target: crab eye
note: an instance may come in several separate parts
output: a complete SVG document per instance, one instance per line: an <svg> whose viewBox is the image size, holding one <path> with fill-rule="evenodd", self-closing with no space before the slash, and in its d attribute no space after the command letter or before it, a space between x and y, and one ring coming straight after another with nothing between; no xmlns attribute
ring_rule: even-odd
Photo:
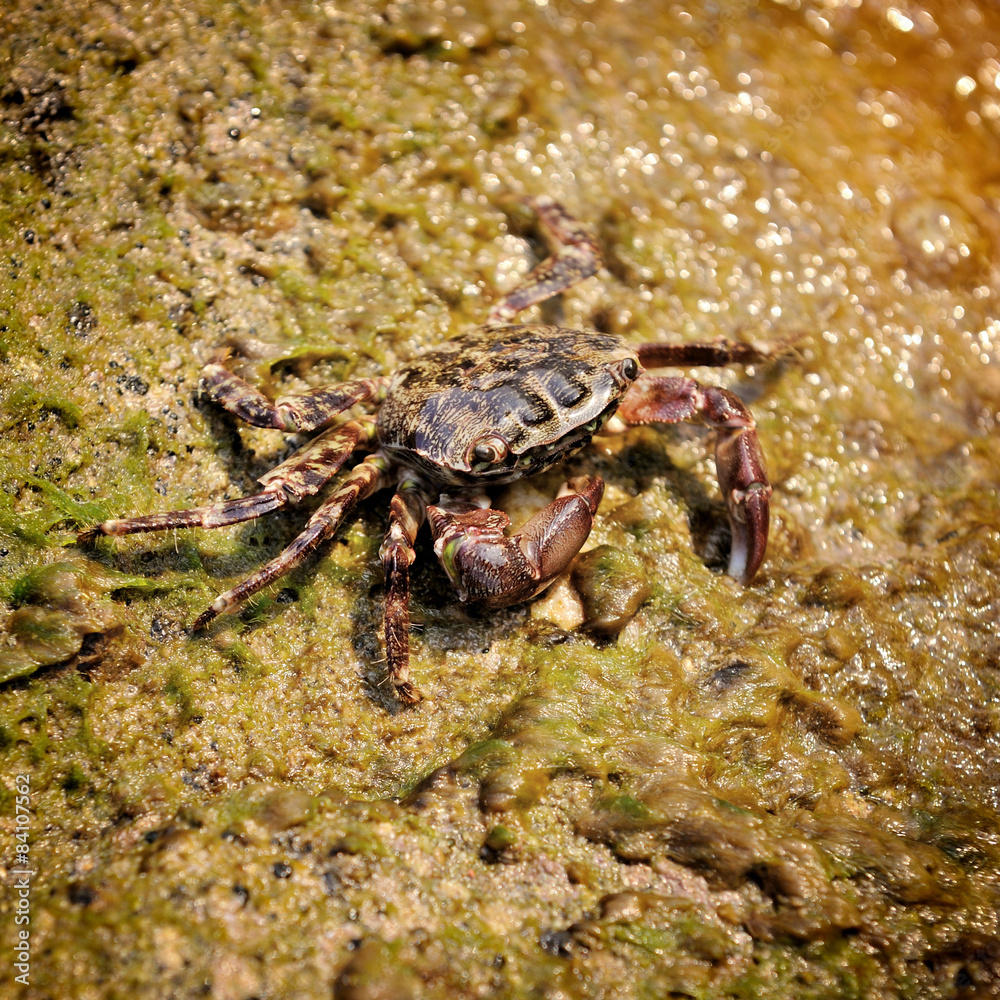
<svg viewBox="0 0 1000 1000"><path fill-rule="evenodd" d="M477 464L494 464L503 460L510 453L507 444L503 439L496 436L487 436L474 443L471 449L471 455Z"/></svg>
<svg viewBox="0 0 1000 1000"><path fill-rule="evenodd" d="M628 381L633 381L639 376L639 366L636 360L630 357L625 359L621 365L621 373Z"/></svg>

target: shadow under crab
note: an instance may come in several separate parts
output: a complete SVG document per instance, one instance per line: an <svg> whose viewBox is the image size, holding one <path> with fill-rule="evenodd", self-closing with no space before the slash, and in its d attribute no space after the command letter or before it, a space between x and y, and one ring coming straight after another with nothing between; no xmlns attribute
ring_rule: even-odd
<svg viewBox="0 0 1000 1000"><path fill-rule="evenodd" d="M202 507L106 521L80 533L78 540L184 527L223 527L256 518L316 495L327 486L356 451L370 451L316 510L301 533L278 555L237 586L219 596L192 624L195 632L289 571L336 532L355 505L378 490L394 486L388 528L380 552L387 584L384 619L388 677L402 703L413 704L422 698L409 676L409 575L417 532L427 519L434 539L434 551L461 600L495 608L526 601L543 590L568 567L588 537L605 487L599 476L570 479L557 498L510 536L508 515L492 508L484 490L541 472L588 444L594 434L618 432L631 425L699 420L716 429L715 463L733 534L728 572L748 584L764 559L768 533L770 488L752 414L734 393L684 377L651 375L644 368L691 365L712 366L763 361L771 355L748 345L727 342L629 345L616 336L552 326L510 323L521 311L560 293L597 272L602 258L592 235L551 198L532 201L553 252L493 308L486 324L421 354L392 376L356 379L272 401L221 364L208 365L201 381L206 394L226 411L256 426L320 434L260 479L261 493ZM337 422L341 413L362 402L379 406L377 413Z"/></svg>

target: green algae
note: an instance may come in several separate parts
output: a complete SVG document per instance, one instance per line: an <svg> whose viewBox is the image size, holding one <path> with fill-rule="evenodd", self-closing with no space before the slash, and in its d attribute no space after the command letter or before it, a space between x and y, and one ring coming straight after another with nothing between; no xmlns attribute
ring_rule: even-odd
<svg viewBox="0 0 1000 1000"><path fill-rule="evenodd" d="M988 280L995 242L996 35L984 8L922 10L753 4L703 10L611 4L465 4L461 11L388 4L238 6L208 3L160 12L65 4L16 6L0 46L0 185L5 274L0 284L0 595L6 603L0 718L4 830L11 831L13 774L31 777L33 974L22 995L531 996L975 997L997 991L998 506L996 293ZM747 374L697 373L736 388L755 410L775 489L771 545L760 583L746 590L721 575L727 541L706 441L698 431L637 429L500 500L524 516L568 474L600 471L609 486L577 585L584 619L618 606L617 580L645 597L612 614L617 638L594 640L547 602L486 616L457 605L422 540L413 579L414 672L429 702L403 713L385 696L378 644L381 508L376 498L323 554L200 639L184 631L203 606L287 544L304 517L294 512L231 530L128 539L77 550L72 531L100 520L243 494L292 447L271 432L235 427L195 399L200 368L220 347L270 392L380 372L473 321L526 264L524 194L553 193L595 227L609 267L563 302L564 321L640 338L741 336L768 343L804 332L787 359Z"/></svg>
<svg viewBox="0 0 1000 1000"><path fill-rule="evenodd" d="M69 428L75 428L78 424L83 411L81 407L57 393L40 391L28 383L20 383L5 394L4 407L11 418L10 427L41 411L51 411L58 414Z"/></svg>

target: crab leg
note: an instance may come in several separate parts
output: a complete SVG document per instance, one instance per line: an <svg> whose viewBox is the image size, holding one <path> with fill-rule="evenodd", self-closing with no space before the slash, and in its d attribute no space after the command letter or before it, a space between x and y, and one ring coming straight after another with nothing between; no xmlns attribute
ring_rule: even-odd
<svg viewBox="0 0 1000 1000"><path fill-rule="evenodd" d="M325 540L334 535L344 518L358 502L384 486L390 463L381 452L369 456L346 476L342 484L315 512L299 535L279 554L234 588L220 595L192 624L193 632L202 629L217 616L231 609L298 565Z"/></svg>
<svg viewBox="0 0 1000 1000"><path fill-rule="evenodd" d="M732 364L753 364L774 359L775 349L761 349L748 344L721 340L714 342L699 342L675 344L665 343L644 343L634 347L640 363L646 368L695 366L720 367Z"/></svg>
<svg viewBox="0 0 1000 1000"><path fill-rule="evenodd" d="M376 419L370 415L359 419L349 421L323 432L294 453L282 463L262 476L257 480L267 489L277 484L295 502L318 493L340 469L355 450L369 446L376 437Z"/></svg>
<svg viewBox="0 0 1000 1000"><path fill-rule="evenodd" d="M523 525L518 534L508 537L503 533L511 523L503 511L480 507L471 502L442 497L438 504L427 508L436 554L463 602L475 601L494 608L525 601L547 587L569 564L588 537L604 488L601 477L580 477L569 482L560 496Z"/></svg>
<svg viewBox="0 0 1000 1000"><path fill-rule="evenodd" d="M415 704L421 700L422 694L409 678L409 568L415 559L414 540L425 518L425 510L429 500L424 484L410 475L404 475L390 505L389 526L380 550L387 588L384 613L385 639L389 678L403 704Z"/></svg>
<svg viewBox="0 0 1000 1000"><path fill-rule="evenodd" d="M627 394L616 415L629 424L670 423L699 419L717 429L715 456L720 489L727 504L733 539L728 573L748 584L764 558L769 528L769 500L771 493L762 450L756 433L754 419L742 401L730 391L712 386L702 386L691 378L647 375L640 376Z"/></svg>
<svg viewBox="0 0 1000 1000"><path fill-rule="evenodd" d="M78 533L77 540L80 544L89 544L101 535L117 537L134 533L192 527L214 528L226 526L257 518L279 509L287 504L287 497L275 488L247 497L243 497L197 508L164 512L123 519L108 520Z"/></svg>
<svg viewBox="0 0 1000 1000"><path fill-rule="evenodd" d="M318 436L280 465L258 480L265 488L261 493L200 507L106 521L78 533L78 542L88 544L99 536L121 536L134 533L191 527L218 528L258 518L318 492L338 471L356 448L370 442L374 435L374 419L351 421Z"/></svg>
<svg viewBox="0 0 1000 1000"><path fill-rule="evenodd" d="M384 393L389 381L388 377L364 378L322 387L299 394L280 397L273 402L252 385L231 372L221 364L209 364L202 372L201 387L208 397L228 412L255 426L274 428L292 432L313 430L326 424L339 413L360 402L370 399L379 399Z"/></svg>
<svg viewBox="0 0 1000 1000"><path fill-rule="evenodd" d="M549 197L541 196L528 201L535 212L552 251L551 255L536 266L517 287L502 297L493 307L486 323L496 325L508 323L517 313L562 292L595 273L602 264L601 253L594 237L558 203Z"/></svg>

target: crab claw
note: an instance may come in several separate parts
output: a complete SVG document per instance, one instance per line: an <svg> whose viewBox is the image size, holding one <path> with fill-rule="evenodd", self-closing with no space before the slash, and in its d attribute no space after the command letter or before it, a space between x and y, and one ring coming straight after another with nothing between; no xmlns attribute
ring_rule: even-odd
<svg viewBox="0 0 1000 1000"><path fill-rule="evenodd" d="M729 503L730 520L732 532L732 545L727 573L747 584L754 576L764 558L769 528L769 499L772 489L763 483L754 483L745 491L734 490Z"/></svg>
<svg viewBox="0 0 1000 1000"><path fill-rule="evenodd" d="M463 602L476 601L488 608L503 607L529 599L549 586L568 566L588 537L605 486L601 477L578 477L569 481L556 499L524 524L516 535L509 536L504 533L510 523L505 513L491 509L473 508L468 502L450 500L426 508L435 542L434 551Z"/></svg>
<svg viewBox="0 0 1000 1000"><path fill-rule="evenodd" d="M730 391L715 386L704 386L689 378L656 376L646 373L635 382L620 406L617 415L627 424L644 424L654 422L674 423L685 420L700 419L716 430L716 469L721 492L727 504L732 536L732 545L728 573L747 585L763 562L768 537L771 488L753 416L742 401Z"/></svg>
<svg viewBox="0 0 1000 1000"><path fill-rule="evenodd" d="M732 535L732 543L728 573L747 585L763 562L769 531L769 501L772 490L768 480L762 451L754 427L750 426L720 428L716 445L716 464L721 490L727 504Z"/></svg>

